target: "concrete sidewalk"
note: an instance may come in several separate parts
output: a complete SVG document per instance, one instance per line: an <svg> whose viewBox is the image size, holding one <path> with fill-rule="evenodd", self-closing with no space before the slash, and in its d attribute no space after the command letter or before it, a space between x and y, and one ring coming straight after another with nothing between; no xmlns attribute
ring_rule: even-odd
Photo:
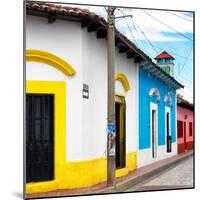
<svg viewBox="0 0 200 200"><path fill-rule="evenodd" d="M116 179L116 186L114 189L113 187L109 188L106 187L106 182L101 183L92 187L79 189L70 189L58 190L49 192L41 193L29 194L28 193L27 198L52 197L61 196L71 196L82 195L93 194L97 194L101 193L102 194L109 193L122 192L131 187L149 178L166 169L171 167L193 155L193 151L189 151L184 153L183 153L172 157L161 160L140 168L131 172L126 176L119 178Z"/></svg>

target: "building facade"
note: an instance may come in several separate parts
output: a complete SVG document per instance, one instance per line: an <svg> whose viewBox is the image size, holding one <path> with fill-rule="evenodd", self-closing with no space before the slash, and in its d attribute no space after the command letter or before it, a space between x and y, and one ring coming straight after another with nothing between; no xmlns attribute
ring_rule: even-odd
<svg viewBox="0 0 200 200"><path fill-rule="evenodd" d="M185 100L181 98L178 98L177 101L177 128L178 146L178 153L182 153L189 150L193 149L194 139L194 124L193 119L194 115L193 108L193 104L192 104Z"/></svg>
<svg viewBox="0 0 200 200"><path fill-rule="evenodd" d="M139 144L138 165L139 167L161 159L170 156L175 155L177 152L176 123L176 91L174 88L170 88L165 84L163 82L148 74L144 69L140 68L139 73L139 136ZM165 100L169 99L169 101Z"/></svg>
<svg viewBox="0 0 200 200"><path fill-rule="evenodd" d="M139 140L138 167L142 166L164 158L170 156L175 155L177 152L176 123L176 90L174 86L169 84L165 82L166 78L162 79L159 79L146 70L151 67L147 65L146 68L142 66L139 69ZM173 62L174 58L169 54L165 50L155 58L159 67L169 75L172 77L173 73Z"/></svg>
<svg viewBox="0 0 200 200"><path fill-rule="evenodd" d="M50 4L28 1L26 6L27 10L26 25L26 156L26 193L45 192L60 189L82 188L97 184L106 180L107 168L106 150L107 142L107 46L106 38L107 32L107 24L102 17L83 9L62 7ZM143 94L152 96L150 101L145 100L144 105L149 110L155 100L156 109L164 115L169 112L168 121L172 131L169 135L172 143L176 142L174 122L175 116L175 109L174 105L176 90L182 86L172 77L151 61L151 59L120 33L116 30L115 42L116 46L115 63L115 83L116 155L116 177L124 176L137 168L140 154L139 148L148 147L149 143L137 142L149 137L146 132L141 133L139 121L141 109L140 102ZM148 79L149 72L152 76L147 91L141 92L145 87L142 82ZM166 145L165 137L162 132L158 138L159 145ZM164 117L161 117L162 125L164 127ZM172 144L172 154L176 153ZM144 68L146 74L142 75ZM158 96L154 100L154 94ZM165 130L159 128L159 132ZM170 93L170 97L166 96Z"/></svg>

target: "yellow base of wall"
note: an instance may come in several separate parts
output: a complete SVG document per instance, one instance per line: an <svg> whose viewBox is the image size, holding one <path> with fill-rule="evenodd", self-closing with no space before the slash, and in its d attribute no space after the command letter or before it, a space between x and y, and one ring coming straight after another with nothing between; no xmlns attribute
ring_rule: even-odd
<svg viewBox="0 0 200 200"><path fill-rule="evenodd" d="M63 166L59 166L59 175L57 179L57 180L35 183L30 183L26 184L26 193L33 193L46 192L55 190L60 189L71 189L89 187L102 182L106 180L107 174L107 160L104 158L100 158L96 159L78 162L66 162ZM126 154L126 167L118 170L116 170L116 177L120 177L129 174L127 173L137 168L136 162L137 160L137 156L136 152L131 152Z"/></svg>

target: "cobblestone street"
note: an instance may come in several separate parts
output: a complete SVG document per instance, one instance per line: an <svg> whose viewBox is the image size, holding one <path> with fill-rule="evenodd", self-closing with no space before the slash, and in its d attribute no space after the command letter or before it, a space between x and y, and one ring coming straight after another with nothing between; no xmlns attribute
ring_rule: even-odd
<svg viewBox="0 0 200 200"><path fill-rule="evenodd" d="M193 157L189 157L189 158L170 168L143 182L132 187L126 190L127 191L138 191L155 190L166 189L185 188L189 188L193 187Z"/></svg>

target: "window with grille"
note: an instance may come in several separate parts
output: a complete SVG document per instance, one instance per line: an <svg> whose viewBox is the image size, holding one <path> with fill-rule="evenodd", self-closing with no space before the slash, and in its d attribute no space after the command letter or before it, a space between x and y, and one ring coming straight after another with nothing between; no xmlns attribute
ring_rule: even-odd
<svg viewBox="0 0 200 200"><path fill-rule="evenodd" d="M193 134L193 123L191 122L189 122L189 136L192 136Z"/></svg>

